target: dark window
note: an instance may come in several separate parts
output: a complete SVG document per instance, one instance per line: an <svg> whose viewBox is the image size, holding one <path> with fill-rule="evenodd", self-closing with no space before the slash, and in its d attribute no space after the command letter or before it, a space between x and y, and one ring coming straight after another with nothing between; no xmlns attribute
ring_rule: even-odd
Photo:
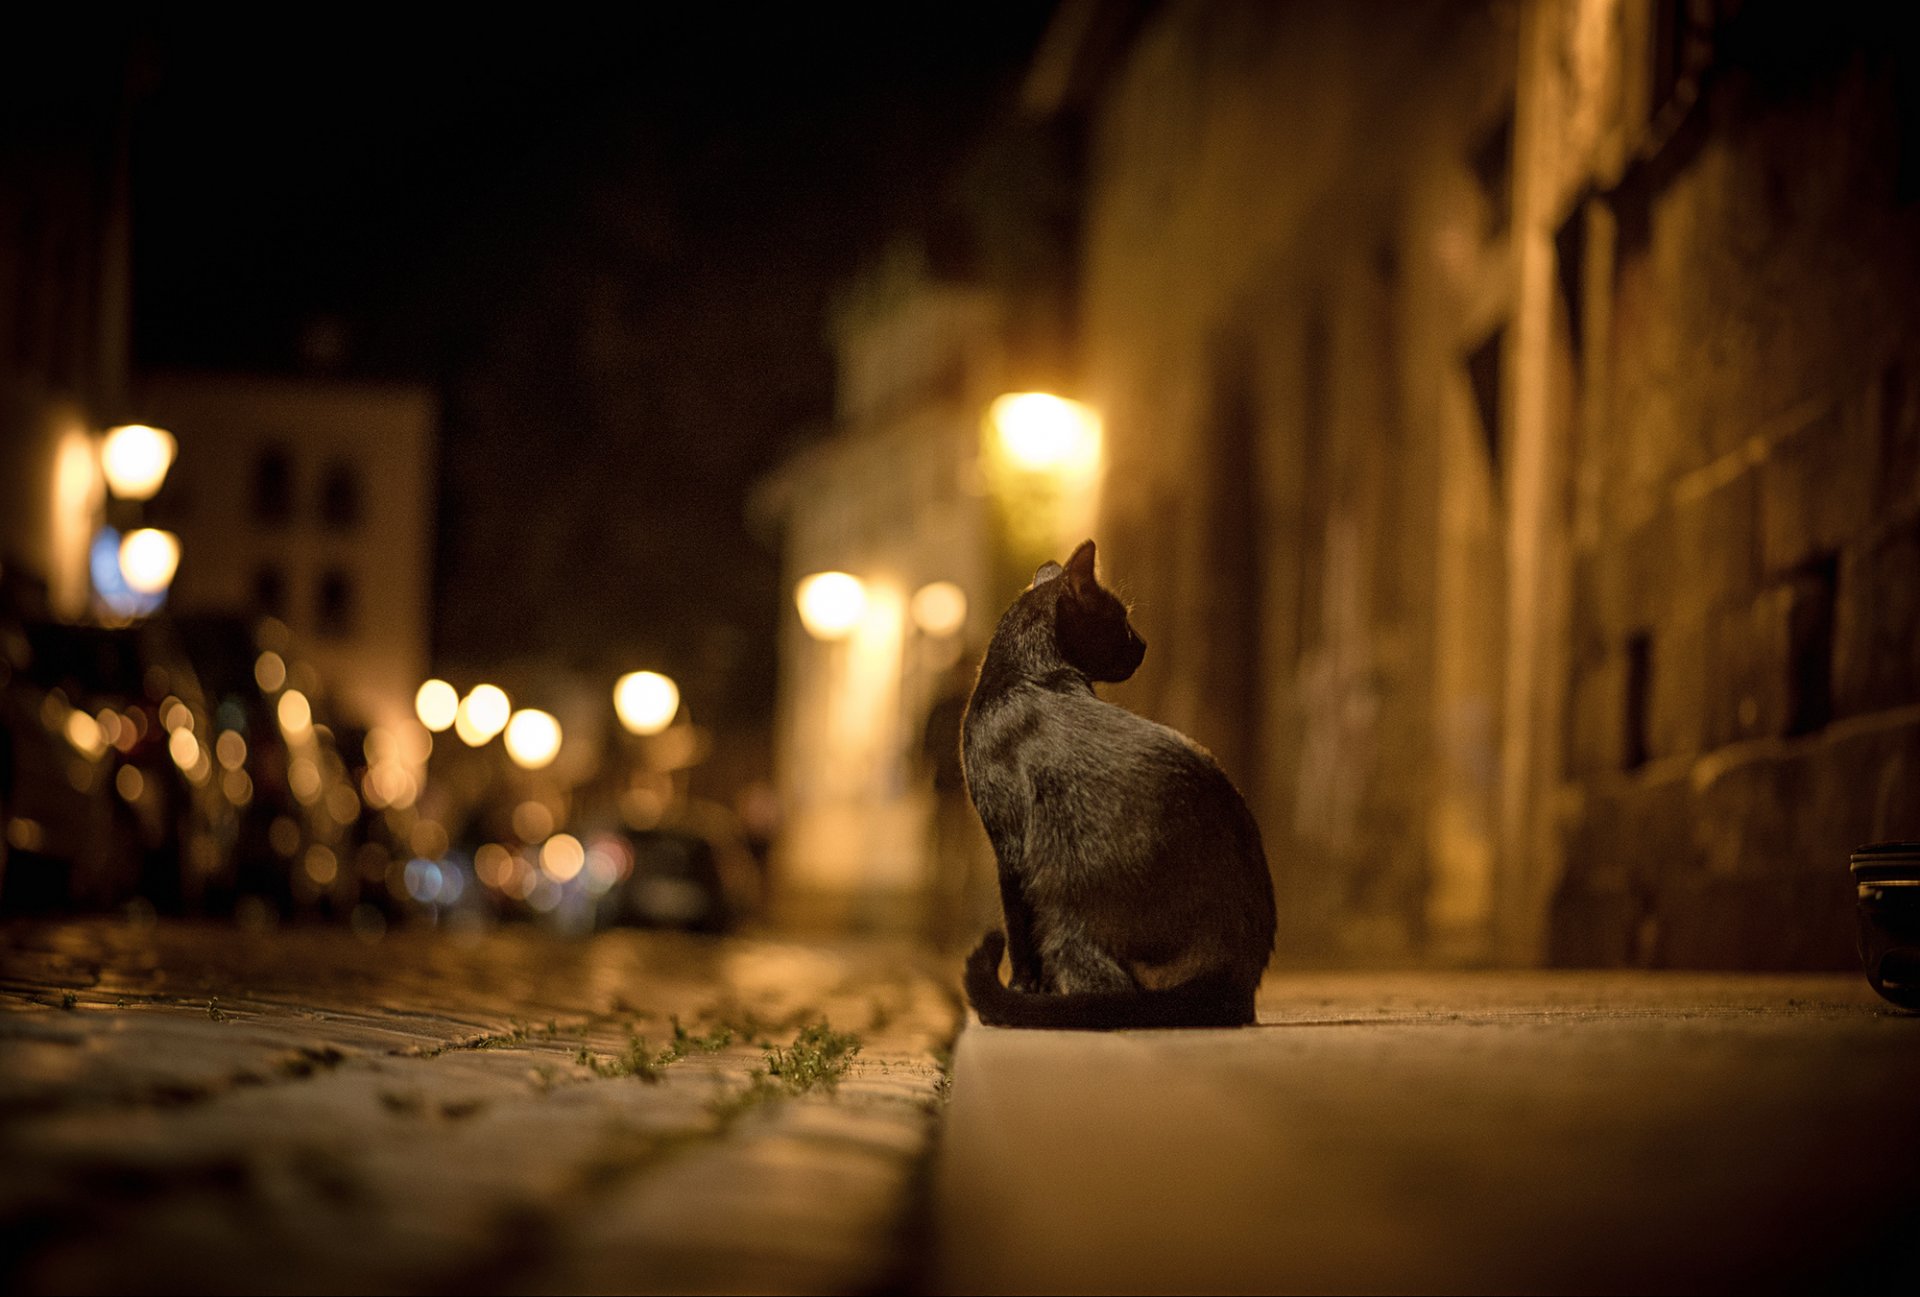
<svg viewBox="0 0 1920 1297"><path fill-rule="evenodd" d="M317 588L316 626L320 634L331 637L343 637L353 634L355 611L355 593L352 580L347 574L336 569L327 571L322 577Z"/></svg>
<svg viewBox="0 0 1920 1297"><path fill-rule="evenodd" d="M293 503L293 465L291 455L283 447L269 447L261 452L255 463L253 479L253 510L256 521L275 526L286 524L291 519Z"/></svg>
<svg viewBox="0 0 1920 1297"><path fill-rule="evenodd" d="M1652 642L1650 634L1643 632L1630 637L1627 643L1627 674L1625 696L1625 719L1623 767L1630 770L1645 764L1650 754L1649 732L1652 695Z"/></svg>
<svg viewBox="0 0 1920 1297"><path fill-rule="evenodd" d="M363 505L360 479L356 467L350 463L336 460L329 464L324 475L320 501L320 516L328 526L338 529L350 529L358 526L362 518Z"/></svg>
<svg viewBox="0 0 1920 1297"><path fill-rule="evenodd" d="M1824 727L1833 717L1832 688L1833 638L1838 565L1836 555L1826 555L1812 562L1793 581L1789 629L1789 734L1807 733Z"/></svg>
<svg viewBox="0 0 1920 1297"><path fill-rule="evenodd" d="M259 568L255 574L253 584L253 597L255 606L260 613L285 620L286 611L286 587L284 575L278 567L267 565Z"/></svg>

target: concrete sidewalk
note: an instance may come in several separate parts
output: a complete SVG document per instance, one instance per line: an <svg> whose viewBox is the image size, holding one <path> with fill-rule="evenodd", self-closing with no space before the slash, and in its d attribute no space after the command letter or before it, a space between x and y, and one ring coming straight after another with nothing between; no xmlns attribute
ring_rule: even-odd
<svg viewBox="0 0 1920 1297"><path fill-rule="evenodd" d="M0 1292L331 1291L869 1291L896 1284L916 1254L918 1190L945 1083L940 1063L956 1019L953 997L905 948L706 940L627 932L569 943L520 929L463 942L427 934L394 934L372 947L337 929L244 934L223 928L99 922L0 927Z"/></svg>
<svg viewBox="0 0 1920 1297"><path fill-rule="evenodd" d="M1236 1032L1044 1033L969 1027L960 1040L937 1180L938 1286L950 1292L1468 1291L1784 1291L1849 1284L1911 1292L1920 1278L1920 1020L1882 1005L1859 978L1536 973L1269 977L1259 1027Z"/></svg>

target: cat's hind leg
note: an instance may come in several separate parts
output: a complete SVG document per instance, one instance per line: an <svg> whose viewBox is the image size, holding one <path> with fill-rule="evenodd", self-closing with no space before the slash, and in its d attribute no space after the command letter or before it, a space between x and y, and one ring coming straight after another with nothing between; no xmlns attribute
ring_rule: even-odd
<svg viewBox="0 0 1920 1297"><path fill-rule="evenodd" d="M1066 994L1101 992L1136 992L1141 989L1127 968L1093 941L1078 924L1068 923L1050 928L1043 946L1043 960L1051 991Z"/></svg>

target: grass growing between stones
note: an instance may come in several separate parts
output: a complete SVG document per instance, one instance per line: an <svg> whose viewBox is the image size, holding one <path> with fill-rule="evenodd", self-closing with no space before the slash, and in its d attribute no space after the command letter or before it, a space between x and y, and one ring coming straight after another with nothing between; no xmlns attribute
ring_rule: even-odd
<svg viewBox="0 0 1920 1297"><path fill-rule="evenodd" d="M860 1037L853 1033L835 1032L826 1021L802 1027L790 1046L763 1045L764 1064L750 1072L747 1085L716 1097L707 1107L722 1132L748 1111L771 1100L799 1096L817 1090L833 1094L861 1047Z"/></svg>

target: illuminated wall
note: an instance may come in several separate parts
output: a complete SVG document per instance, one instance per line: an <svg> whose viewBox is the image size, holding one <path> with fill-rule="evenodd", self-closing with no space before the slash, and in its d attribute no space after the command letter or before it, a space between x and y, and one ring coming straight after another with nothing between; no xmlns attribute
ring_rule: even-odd
<svg viewBox="0 0 1920 1297"><path fill-rule="evenodd" d="M1665 966L1839 966L1852 959L1846 852L1868 838L1920 836L1907 791L1920 764L1920 625L1915 624L1920 252L1912 50L1863 10L1837 16L1789 5L1542 0L1525 4L1163 5L1115 56L1091 42L1058 111L1085 115L1091 136L1081 316L1087 396L1108 419L1103 558L1129 589L1152 651L1123 698L1212 746L1255 804L1275 867L1283 959L1547 961Z"/></svg>

